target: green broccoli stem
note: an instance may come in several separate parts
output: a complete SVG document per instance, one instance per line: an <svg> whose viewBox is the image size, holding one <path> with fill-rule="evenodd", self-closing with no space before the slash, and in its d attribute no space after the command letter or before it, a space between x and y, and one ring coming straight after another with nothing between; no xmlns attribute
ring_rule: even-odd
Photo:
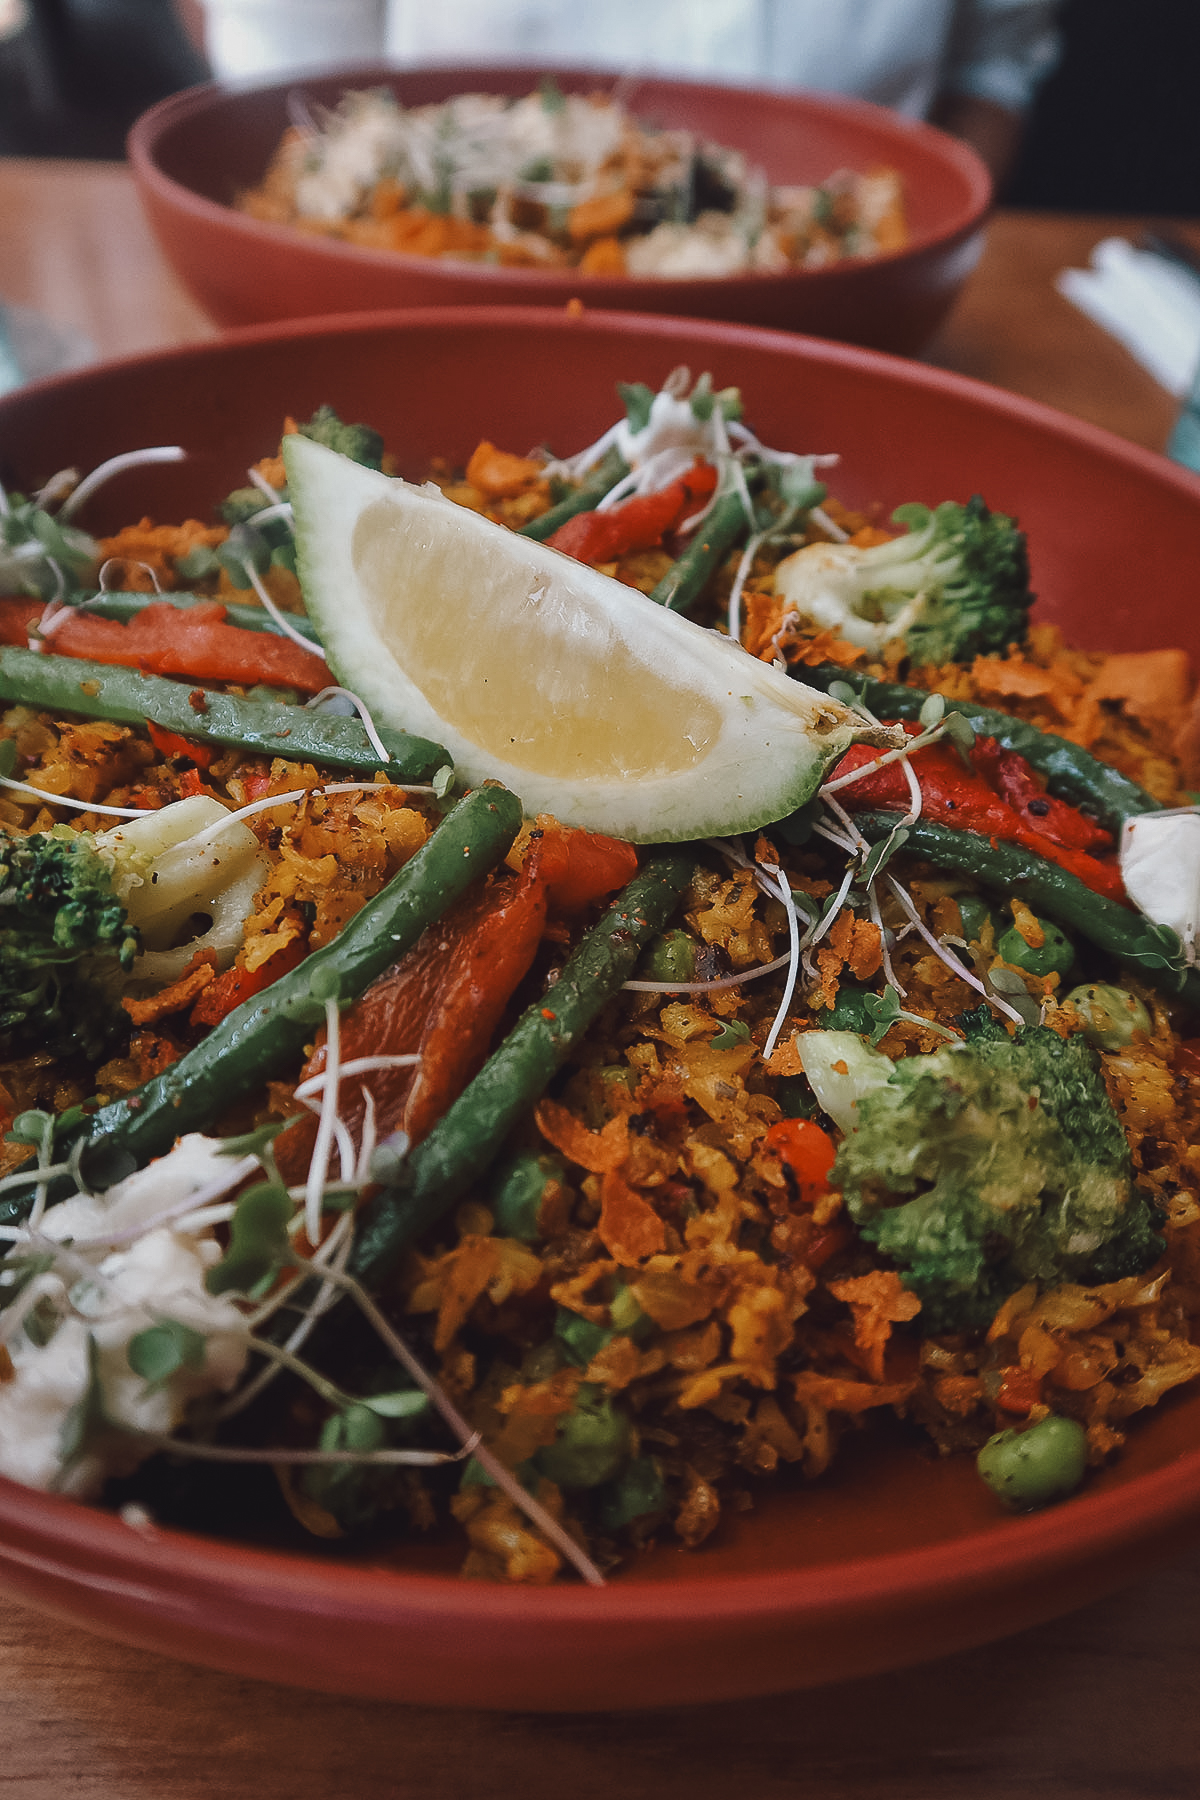
<svg viewBox="0 0 1200 1800"><path fill-rule="evenodd" d="M1022 720L971 701L947 700L947 709L961 713L979 736L993 737L1004 749L1016 752L1047 778L1052 793L1072 804L1093 811L1108 829L1118 831L1126 818L1161 809L1162 803L1133 781L1073 743ZM882 682L830 663L810 668L793 667L790 672L805 683L826 690L833 682L846 682L876 716L888 720L917 719L930 694L925 690L896 683Z"/></svg>
<svg viewBox="0 0 1200 1800"><path fill-rule="evenodd" d="M1165 965L1164 946L1157 927L1141 914L1092 891L1074 875L1025 848L920 819L906 826L905 856L923 858L938 868L967 875L1004 897L1018 896L1039 916L1048 917L1141 975L1145 980L1191 1008L1200 1008L1200 970L1182 971ZM855 812L854 823L864 838L875 844L888 837L900 821L896 812Z"/></svg>
<svg viewBox="0 0 1200 1800"><path fill-rule="evenodd" d="M692 855L669 849L653 856L571 955L553 986L528 1008L473 1081L406 1160L395 1183L383 1189L366 1210L359 1225L349 1269L365 1285L377 1290L387 1279L403 1252L439 1221L486 1171L512 1132L605 1005L629 977L645 944L668 922L695 869Z"/></svg>
<svg viewBox="0 0 1200 1800"><path fill-rule="evenodd" d="M200 605L211 605L219 597L200 595L183 591L158 594L111 591L95 595L79 594L72 596L72 603L80 612L126 623L140 615L148 606L165 604L184 609ZM270 614L261 606L218 599L224 608L226 622L238 628L276 635L284 635ZM304 615L288 614L288 621L299 634L318 646L320 641L315 625Z"/></svg>
<svg viewBox="0 0 1200 1800"><path fill-rule="evenodd" d="M383 728L379 734L392 759L382 763L358 718L339 717L284 702L250 700L117 666L5 647L0 650L0 701L18 702L43 709L138 726L148 722L198 742L236 748L261 755L314 763L368 776L381 770L400 781L423 781L451 761L448 753L428 740Z"/></svg>
<svg viewBox="0 0 1200 1800"><path fill-rule="evenodd" d="M686 551L677 559L651 592L649 598L667 609L687 613L697 603L709 581L739 538L766 527L771 516L756 509L754 523L750 524L742 494L735 489L717 500Z"/></svg>
<svg viewBox="0 0 1200 1800"><path fill-rule="evenodd" d="M59 1134L58 1151L85 1137L91 1149L118 1149L140 1164L166 1152L179 1134L211 1129L229 1107L261 1084L294 1068L313 1036L314 1019L310 1004L314 983L346 1001L359 995L416 943L420 935L469 887L503 859L521 823L521 803L504 787L478 787L453 807L421 849L330 943L310 953L303 963L230 1013L201 1043L158 1076L82 1120L72 1133ZM27 1210L32 1196L18 1192L0 1202L0 1223L17 1223Z"/></svg>
<svg viewBox="0 0 1200 1800"><path fill-rule="evenodd" d="M544 542L562 525L578 513L593 510L616 483L629 473L628 466L615 449L610 448L590 478L545 512L519 528L519 534Z"/></svg>

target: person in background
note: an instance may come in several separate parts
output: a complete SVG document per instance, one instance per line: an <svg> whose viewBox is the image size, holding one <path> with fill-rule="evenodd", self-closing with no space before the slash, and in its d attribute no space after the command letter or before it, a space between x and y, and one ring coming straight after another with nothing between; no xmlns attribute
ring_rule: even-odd
<svg viewBox="0 0 1200 1800"><path fill-rule="evenodd" d="M972 143L1000 185L1016 157L1030 100L1058 57L1057 0L442 0L434 7L425 0L175 0L176 9L219 78L261 77L377 53L396 65L445 62L527 62L533 67L578 65L783 88L807 88L858 96L935 123Z"/></svg>
<svg viewBox="0 0 1200 1800"><path fill-rule="evenodd" d="M931 121L970 142L1001 184L1019 149L1025 115L1038 85L1054 66L1059 50L1056 0L438 0L389 0L384 47L388 60L398 64L453 61L528 62L532 65L577 64L783 88L807 88L858 96Z"/></svg>

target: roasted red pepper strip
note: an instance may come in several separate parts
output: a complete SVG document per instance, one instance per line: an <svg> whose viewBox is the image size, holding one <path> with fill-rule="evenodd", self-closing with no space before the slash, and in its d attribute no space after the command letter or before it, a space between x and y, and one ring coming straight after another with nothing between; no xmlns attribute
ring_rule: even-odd
<svg viewBox="0 0 1200 1800"><path fill-rule="evenodd" d="M37 599L25 597L0 598L0 643L23 648L27 645L31 629L45 610L45 603Z"/></svg>
<svg viewBox="0 0 1200 1800"><path fill-rule="evenodd" d="M376 1130L380 1136L402 1128L416 1144L428 1131L481 1067L505 1007L533 960L545 925L547 898L535 844L519 876L503 876L450 910L393 969L375 982L341 1018L340 1050L343 1063L362 1056L420 1054L418 1066L372 1072L343 1083L338 1111L357 1142L366 1110L364 1090L369 1090L374 1101ZM302 1179L315 1141L315 1118L290 1127L276 1142L276 1156L286 1180ZM302 1081L325 1069L324 1033L305 1066Z"/></svg>
<svg viewBox="0 0 1200 1800"><path fill-rule="evenodd" d="M1127 900L1116 858L1099 859L1090 849L1111 848L1112 837L1067 804L1045 795L1030 764L1014 753L1005 751L991 738L978 739L972 754L973 770L967 771L958 753L942 741L915 751L908 760L921 786L923 813L934 822L1027 848L1071 872L1092 891L1118 901ZM911 795L901 766L895 762L838 791L839 802L849 809L908 810ZM864 746L853 746L834 771L840 776L873 761L878 752ZM905 724L909 736L919 735L920 726ZM1003 791L996 792L987 778L993 774ZM1034 803L1040 799L1049 802L1044 815Z"/></svg>
<svg viewBox="0 0 1200 1800"><path fill-rule="evenodd" d="M520 874L501 877L451 910L396 967L374 984L341 1019L340 1048L343 1062L365 1055L420 1053L418 1067L373 1072L344 1084L339 1111L357 1141L365 1112L364 1087L372 1093L378 1135L403 1128L414 1144L426 1135L482 1065L507 1004L532 962L543 934L548 910L571 913L625 885L637 867L637 852L624 841L550 824L532 836ZM315 1121L304 1120L277 1139L276 1153L285 1176L292 1181L302 1176L315 1141ZM303 1080L325 1068L323 1041L302 1071Z"/></svg>
<svg viewBox="0 0 1200 1800"><path fill-rule="evenodd" d="M637 851L628 842L581 830L554 826L544 830L540 855L540 867L547 886L550 911L559 914L569 914L581 911L592 901L606 897L632 879L637 870Z"/></svg>
<svg viewBox="0 0 1200 1800"><path fill-rule="evenodd" d="M199 681L223 681L248 686L260 684L315 694L330 681L325 660L285 638L227 625L224 606L215 601L182 608L154 601L127 623L80 612L70 617L54 634L51 647L59 654L143 670L148 673L183 676Z"/></svg>
<svg viewBox="0 0 1200 1800"><path fill-rule="evenodd" d="M198 998L190 1014L191 1024L211 1027L218 1023L244 1001L262 992L276 980L300 964L308 951L303 937L297 937L278 950L253 972L236 965L215 978Z"/></svg>
<svg viewBox="0 0 1200 1800"><path fill-rule="evenodd" d="M978 738L972 753L972 762L996 792L1021 816L1032 831L1066 848L1085 852L1111 849L1112 836L1093 820L1086 817L1075 807L1048 794L1033 767L1019 754L1002 748L994 738Z"/></svg>
<svg viewBox="0 0 1200 1800"><path fill-rule="evenodd" d="M687 474L655 493L635 496L606 510L581 512L566 521L547 541L552 546L580 561L592 564L610 562L626 554L658 547L666 536L674 532L709 499L716 487L717 471L711 464L698 461Z"/></svg>
<svg viewBox="0 0 1200 1800"><path fill-rule="evenodd" d="M187 758L201 769L208 769L216 754L215 747L201 744L187 739L176 733L159 726L151 720L146 720L146 729L152 743L164 756Z"/></svg>

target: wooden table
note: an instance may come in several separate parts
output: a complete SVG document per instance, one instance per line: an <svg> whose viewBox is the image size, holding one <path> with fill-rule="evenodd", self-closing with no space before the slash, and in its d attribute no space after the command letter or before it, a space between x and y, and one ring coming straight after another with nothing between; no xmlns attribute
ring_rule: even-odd
<svg viewBox="0 0 1200 1800"><path fill-rule="evenodd" d="M1026 1800L1190 1800L1200 1788L1200 1552L1116 1597L1004 1643L922 1668L795 1697L612 1717L453 1714L306 1695L187 1667L107 1643L0 1599L0 1794L19 1800L244 1800L474 1800L683 1800L791 1800ZM1064 265L1080 266L1099 237L1142 222L1003 213L993 222L984 259L930 354L930 360L1048 402L1161 450L1175 406L1131 358L1052 290L1052 276ZM31 307L86 333L105 356L194 340L213 331L174 283L151 243L126 173L118 167L0 161L0 300Z"/></svg>

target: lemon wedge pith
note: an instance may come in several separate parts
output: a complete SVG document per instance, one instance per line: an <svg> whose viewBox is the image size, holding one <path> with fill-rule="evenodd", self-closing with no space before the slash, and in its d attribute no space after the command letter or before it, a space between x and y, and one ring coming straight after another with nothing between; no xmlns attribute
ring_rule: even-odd
<svg viewBox="0 0 1200 1800"><path fill-rule="evenodd" d="M285 457L303 594L338 680L362 698L377 720L444 743L467 783L497 778L519 794L528 813L551 812L564 822L642 842L687 840L749 830L778 819L809 799L829 765L855 740L878 736L848 709L757 661L731 642L667 611L632 589L532 540L518 536L424 488L367 469L301 436L286 438Z"/></svg>

